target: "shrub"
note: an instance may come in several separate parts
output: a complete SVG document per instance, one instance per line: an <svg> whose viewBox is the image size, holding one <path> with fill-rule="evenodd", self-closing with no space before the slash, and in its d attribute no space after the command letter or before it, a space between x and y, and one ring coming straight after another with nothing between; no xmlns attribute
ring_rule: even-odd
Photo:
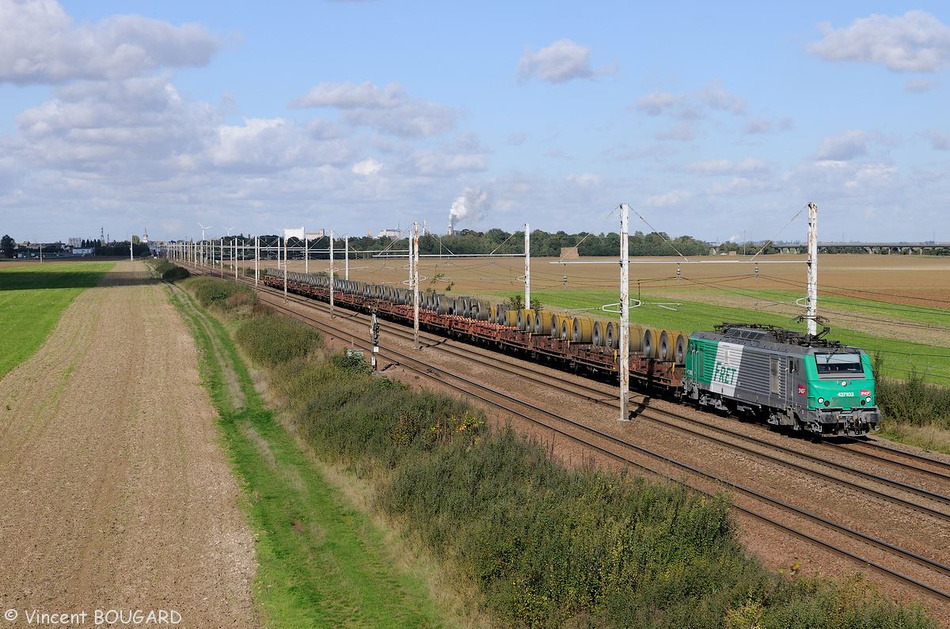
<svg viewBox="0 0 950 629"><path fill-rule="evenodd" d="M930 425L945 429L950 429L950 389L926 383L923 375L913 367L904 381L895 380L887 376L883 358L878 354L874 359L874 372L876 379L877 402L886 420L918 426L926 426Z"/></svg>
<svg viewBox="0 0 950 629"><path fill-rule="evenodd" d="M151 265L154 273L160 277L164 281L174 282L188 278L192 274L186 269L176 265L165 259L159 259Z"/></svg>
<svg viewBox="0 0 950 629"><path fill-rule="evenodd" d="M322 345L322 339L318 333L304 323L274 314L256 316L247 320L237 329L236 338L255 363L267 367L274 367L306 356Z"/></svg>

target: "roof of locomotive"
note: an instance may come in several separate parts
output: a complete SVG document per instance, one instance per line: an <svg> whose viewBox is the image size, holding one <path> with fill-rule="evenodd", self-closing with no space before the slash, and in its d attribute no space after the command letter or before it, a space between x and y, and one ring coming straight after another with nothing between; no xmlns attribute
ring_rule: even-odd
<svg viewBox="0 0 950 629"><path fill-rule="evenodd" d="M691 337L720 341L731 342L743 345L761 347L789 353L802 354L811 354L820 349L829 349L839 352L861 352L858 348L844 345L839 342L823 338L823 334L811 335L763 324L724 323L714 326L716 332L702 331L693 333Z"/></svg>

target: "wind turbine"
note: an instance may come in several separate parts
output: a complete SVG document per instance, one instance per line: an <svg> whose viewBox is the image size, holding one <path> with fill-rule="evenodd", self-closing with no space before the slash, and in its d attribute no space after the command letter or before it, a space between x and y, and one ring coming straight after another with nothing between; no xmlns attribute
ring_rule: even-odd
<svg viewBox="0 0 950 629"><path fill-rule="evenodd" d="M227 234L227 236L231 237L231 230L236 229L233 226L231 227L226 228Z"/></svg>
<svg viewBox="0 0 950 629"><path fill-rule="evenodd" d="M212 228L209 226L205 226L199 222L198 223L199 227L201 227L202 231L202 241L206 240L205 239L205 230Z"/></svg>

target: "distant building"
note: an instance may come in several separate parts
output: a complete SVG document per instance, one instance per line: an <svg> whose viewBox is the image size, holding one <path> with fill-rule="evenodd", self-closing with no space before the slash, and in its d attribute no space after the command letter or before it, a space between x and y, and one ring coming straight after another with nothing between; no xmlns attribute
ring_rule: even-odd
<svg viewBox="0 0 950 629"><path fill-rule="evenodd" d="M395 240L400 238L401 234L400 230L396 229L383 229L378 233L377 238L389 238Z"/></svg>

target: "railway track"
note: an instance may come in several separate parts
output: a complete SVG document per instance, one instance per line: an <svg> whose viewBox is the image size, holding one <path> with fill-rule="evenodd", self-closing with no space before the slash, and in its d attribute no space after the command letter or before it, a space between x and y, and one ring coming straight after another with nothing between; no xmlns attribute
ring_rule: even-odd
<svg viewBox="0 0 950 629"><path fill-rule="evenodd" d="M425 378L433 379L571 441L577 442L611 459L682 484L710 496L728 489L736 510L881 573L927 593L944 605L950 603L950 567L938 560L838 522L826 516L740 482L719 475L583 423L445 369L420 358L420 352L404 352L391 347L381 347L381 356ZM642 406L637 417L653 422L664 429L714 443L719 447L831 483L838 484L940 523L945 529L950 517L950 499L945 493L887 478L790 448L770 443L698 421L683 414L653 407L648 403ZM604 385L586 384L540 376L518 368L494 353L485 355L471 346L460 347L444 339L421 334L426 346L488 366L548 388L554 387L581 400L609 407L618 406L617 396ZM261 298L277 309L368 350L367 335L354 334L324 317L289 307L281 292L261 285ZM921 456L919 466L890 454L875 454L858 443L830 449L851 451L865 458L874 457L902 470L928 477L931 483L945 483L949 476L941 471L945 462ZM396 323L380 322L387 334L411 341L412 332ZM329 308L324 303L290 294L288 299L312 311ZM338 319L366 325L361 315L337 308ZM891 493L847 479L849 475L891 488ZM817 466L831 467L837 474L821 471Z"/></svg>

